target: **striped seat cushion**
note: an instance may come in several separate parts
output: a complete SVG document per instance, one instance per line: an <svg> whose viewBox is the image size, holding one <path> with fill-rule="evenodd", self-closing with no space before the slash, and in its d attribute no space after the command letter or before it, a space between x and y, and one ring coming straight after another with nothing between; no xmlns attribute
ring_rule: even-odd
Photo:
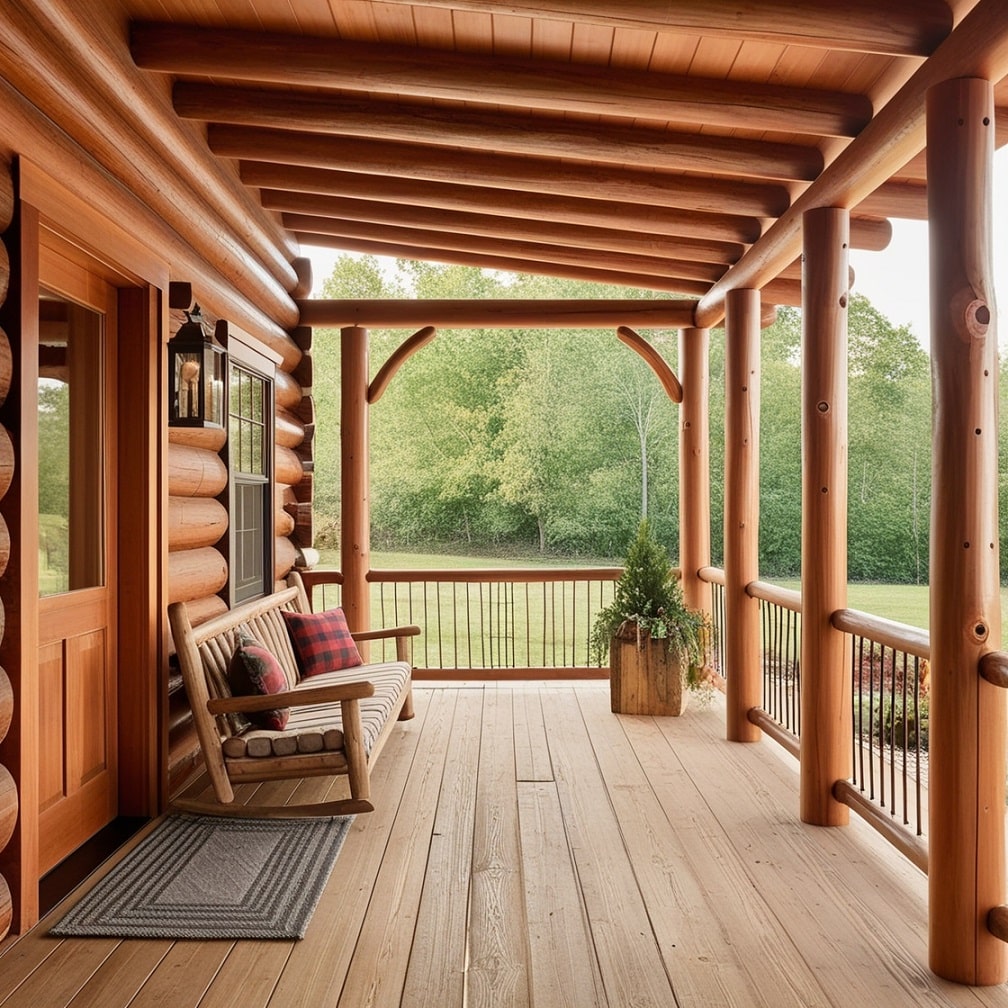
<svg viewBox="0 0 1008 1008"><path fill-rule="evenodd" d="M340 705L335 703L292 708L285 731L253 729L223 741L223 751L227 758L284 756L308 752L338 751L344 748ZM365 680L374 684L375 694L359 701L365 750L369 753L408 683L411 671L409 664L399 661L367 665L317 675L303 681L297 688L307 688Z"/></svg>

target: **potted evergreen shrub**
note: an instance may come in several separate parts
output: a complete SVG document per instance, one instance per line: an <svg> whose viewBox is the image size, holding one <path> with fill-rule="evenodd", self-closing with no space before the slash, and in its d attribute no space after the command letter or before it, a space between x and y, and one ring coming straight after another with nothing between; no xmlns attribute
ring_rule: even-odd
<svg viewBox="0 0 1008 1008"><path fill-rule="evenodd" d="M709 624L704 613L686 607L680 584L672 572L667 550L653 539L647 520L643 520L628 550L622 575L617 582L613 602L597 614L588 640L592 657L601 664L608 653L610 662L611 706L614 713L678 716L686 707L690 690L709 693L712 687L711 676L704 666Z"/></svg>

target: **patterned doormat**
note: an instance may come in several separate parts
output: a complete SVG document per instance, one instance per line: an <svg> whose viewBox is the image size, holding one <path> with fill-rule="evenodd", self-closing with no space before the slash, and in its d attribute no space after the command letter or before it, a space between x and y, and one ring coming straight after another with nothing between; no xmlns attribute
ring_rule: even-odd
<svg viewBox="0 0 1008 1008"><path fill-rule="evenodd" d="M352 822L353 816L319 819L246 819L176 814L168 816L65 914L49 933L60 938L73 936L204 939L302 939Z"/></svg>

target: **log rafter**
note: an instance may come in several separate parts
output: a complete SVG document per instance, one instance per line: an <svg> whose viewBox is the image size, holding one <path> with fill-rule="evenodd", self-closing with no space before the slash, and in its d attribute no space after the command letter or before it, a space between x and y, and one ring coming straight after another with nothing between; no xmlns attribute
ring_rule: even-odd
<svg viewBox="0 0 1008 1008"><path fill-rule="evenodd" d="M288 130L214 124L208 130L209 147L220 156L323 168L341 167L358 172L414 178L438 182L452 182L461 177L477 178L481 185L493 188L526 190L557 195L577 194L588 199L598 198L758 217L778 217L790 203L789 191L782 185L633 168L574 164L556 159L507 155L386 141L376 141L332 134L321 135Z"/></svg>
<svg viewBox="0 0 1008 1008"><path fill-rule="evenodd" d="M687 258L699 263L727 263L740 257L746 247L741 243L664 235L641 230L591 227L523 218L506 219L490 214L436 210L399 203L360 200L263 190L261 196L264 207L283 212L286 223L294 230L319 230L324 233L330 228L306 226L302 223L303 217L315 217L319 226L327 220L337 229L350 222L369 222L373 224L432 230L448 234L481 236L486 238L513 239L589 249L603 249L647 255L662 255L673 259ZM333 230L334 234L346 232Z"/></svg>
<svg viewBox="0 0 1008 1008"><path fill-rule="evenodd" d="M240 162L241 177L247 185L287 192L361 199L464 212L469 211L536 221L563 221L567 224L641 231L702 239L748 244L755 242L763 231L759 218L734 214L718 214L677 207L638 205L600 198L582 199L566 194L539 193L520 189L492 189L487 186L425 180L389 175L379 175L317 167L281 164L248 159Z"/></svg>
<svg viewBox="0 0 1008 1008"><path fill-rule="evenodd" d="M755 81L740 82L501 57L335 39L285 35L278 33L189 27L137 21L131 27L131 51L136 64L144 69L186 76L206 76L378 94L407 95L452 101L633 119L654 119L703 126L739 127L823 136L853 137L871 119L871 104L865 96L835 91L806 89Z"/></svg>
<svg viewBox="0 0 1008 1008"><path fill-rule="evenodd" d="M562 157L580 161L627 164L737 176L742 161L749 176L773 179L813 180L823 168L823 153L814 145L668 131L664 126L642 123L630 126L608 121L604 127L556 118L540 119L529 116L362 100L341 95L221 86L179 80L173 87L174 108L181 116L211 122L338 134L363 138L439 145L522 155Z"/></svg>
<svg viewBox="0 0 1008 1008"><path fill-rule="evenodd" d="M675 277L711 283L724 273L725 265L688 259L675 259L656 250L648 254L583 247L566 246L557 241L547 244L510 238L476 235L460 235L454 232L434 229L422 229L293 214L284 214L284 222L293 231L332 235L336 237L427 247L432 250L442 249L462 253L467 251L512 259L554 261L560 264L581 265L659 277Z"/></svg>

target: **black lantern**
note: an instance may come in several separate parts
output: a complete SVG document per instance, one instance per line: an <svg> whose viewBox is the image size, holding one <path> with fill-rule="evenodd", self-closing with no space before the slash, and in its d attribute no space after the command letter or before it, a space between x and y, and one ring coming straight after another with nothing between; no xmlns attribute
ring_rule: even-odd
<svg viewBox="0 0 1008 1008"><path fill-rule="evenodd" d="M168 343L169 426L224 428L224 403L225 349L214 342L212 334L204 325L199 306L195 304L191 311L186 311L187 321L181 325L175 335Z"/></svg>

